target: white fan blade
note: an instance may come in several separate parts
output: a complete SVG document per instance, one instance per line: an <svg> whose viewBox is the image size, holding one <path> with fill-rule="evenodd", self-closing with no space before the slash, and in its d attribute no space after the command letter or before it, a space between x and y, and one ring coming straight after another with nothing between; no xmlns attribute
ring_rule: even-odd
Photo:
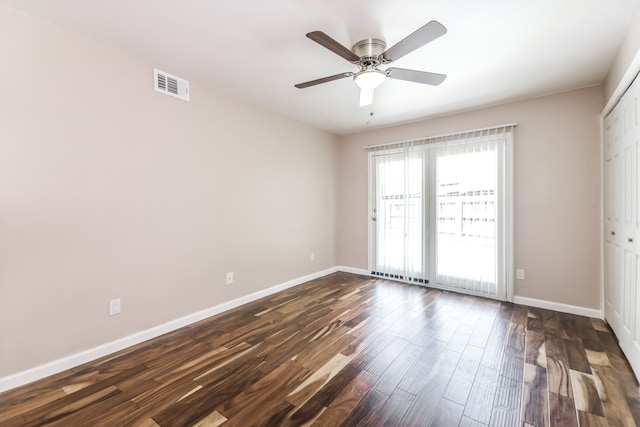
<svg viewBox="0 0 640 427"><path fill-rule="evenodd" d="M374 89L369 89L361 88L359 105L360 107L365 106L371 105L373 103L373 99Z"/></svg>

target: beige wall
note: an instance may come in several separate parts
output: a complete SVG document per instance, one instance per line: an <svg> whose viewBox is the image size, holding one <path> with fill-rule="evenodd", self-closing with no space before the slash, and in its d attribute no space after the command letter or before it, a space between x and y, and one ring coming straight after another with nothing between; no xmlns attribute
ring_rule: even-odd
<svg viewBox="0 0 640 427"><path fill-rule="evenodd" d="M605 100L608 101L611 96L636 55L640 50L640 5L638 5L632 17L626 34L620 46L606 78L604 84Z"/></svg>
<svg viewBox="0 0 640 427"><path fill-rule="evenodd" d="M191 103L153 92L153 64L34 19L0 8L0 183L0 377L69 355L286 281L335 266L335 242L337 137L219 94L191 79ZM107 316L109 298L122 298L122 315ZM225 287L224 278L227 271L235 272L235 284ZM308 261L313 250L316 262Z"/></svg>
<svg viewBox="0 0 640 427"><path fill-rule="evenodd" d="M526 270L526 281L516 281L515 295L592 308L600 308L600 183L599 114L603 107L603 92L608 99L640 46L640 9L636 14L604 85L339 138L251 106L191 79L192 101L187 103L152 91L153 64L34 19L0 8L0 137L0 378L98 345L285 281L337 265L367 269L367 171L365 145L517 122L515 150L515 265ZM107 316L108 299L122 298L123 314ZM225 271L235 271L235 285L224 286ZM316 262L309 262L309 252L315 252Z"/></svg>
<svg viewBox="0 0 640 427"><path fill-rule="evenodd" d="M596 309L600 308L600 136L599 114L603 108L602 87L597 86L580 90L477 110L395 127L342 137L339 144L338 245L338 261L341 265L367 269L367 155L364 146L517 122L514 153L514 179L515 267L525 269L526 281L515 281L515 295Z"/></svg>

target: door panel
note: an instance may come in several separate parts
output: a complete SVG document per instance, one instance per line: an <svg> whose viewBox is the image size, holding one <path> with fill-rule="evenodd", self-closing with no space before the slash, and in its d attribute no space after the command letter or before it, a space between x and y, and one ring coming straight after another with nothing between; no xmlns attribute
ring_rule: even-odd
<svg viewBox="0 0 640 427"><path fill-rule="evenodd" d="M424 208L424 194L426 169L425 152L413 152L382 156L374 156L372 160L374 177L372 189L373 205L372 217L374 230L372 237L373 247L372 271L387 277L423 283L428 277L429 270L424 253L423 236L427 213Z"/></svg>
<svg viewBox="0 0 640 427"><path fill-rule="evenodd" d="M603 144L604 162L603 166L604 180L604 241L605 317L619 339L620 345L637 375L640 373L640 316L636 313L640 307L640 293L636 290L640 279L640 248L638 244L640 236L639 203L638 166L640 162L640 133L638 105L638 96L640 92L640 84L637 80L623 96L616 107L604 120Z"/></svg>

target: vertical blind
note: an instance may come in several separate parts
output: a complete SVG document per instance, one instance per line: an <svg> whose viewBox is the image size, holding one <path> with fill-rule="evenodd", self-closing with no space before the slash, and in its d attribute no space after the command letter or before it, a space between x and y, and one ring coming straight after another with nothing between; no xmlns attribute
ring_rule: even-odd
<svg viewBox="0 0 640 427"><path fill-rule="evenodd" d="M423 237L425 225L423 219L425 215L424 191L425 157L422 150L415 150L412 142L404 143L401 151L394 147L381 151L374 158L376 172L375 183L375 197L377 202L373 209L372 221L377 224L376 233L375 257L377 261L373 274L409 281L425 282L424 259L425 252Z"/></svg>
<svg viewBox="0 0 640 427"><path fill-rule="evenodd" d="M510 245L505 244L511 239L510 227L511 197L505 198L512 187L507 177L510 163L514 124L391 144L368 147L370 166L370 218L369 266L373 275L457 290L504 299L505 293L507 262L511 258Z"/></svg>

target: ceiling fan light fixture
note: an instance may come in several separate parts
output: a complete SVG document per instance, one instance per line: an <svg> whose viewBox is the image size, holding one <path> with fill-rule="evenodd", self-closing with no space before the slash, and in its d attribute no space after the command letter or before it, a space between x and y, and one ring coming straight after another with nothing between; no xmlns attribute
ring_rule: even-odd
<svg viewBox="0 0 640 427"><path fill-rule="evenodd" d="M360 95L359 106L361 107L371 105L373 102L374 89L361 89L360 91Z"/></svg>
<svg viewBox="0 0 640 427"><path fill-rule="evenodd" d="M385 72L377 69L368 69L357 72L354 76L354 82L362 89L374 89L381 85L387 77Z"/></svg>

